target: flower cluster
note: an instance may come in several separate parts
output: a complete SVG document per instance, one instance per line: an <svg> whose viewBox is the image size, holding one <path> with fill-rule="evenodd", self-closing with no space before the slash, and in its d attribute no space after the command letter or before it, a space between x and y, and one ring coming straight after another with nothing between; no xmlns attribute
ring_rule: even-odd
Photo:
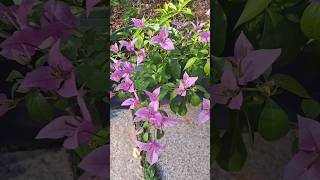
<svg viewBox="0 0 320 180"><path fill-rule="evenodd" d="M220 84L217 84L212 87L212 94L214 99L216 103L221 104L226 104L231 109L240 110L243 102L243 95L241 87L246 85L250 82L255 80L265 72L281 54L281 49L266 49L254 50L252 45L246 37L242 31L239 37L236 42L234 50L234 57L229 57L230 61L226 61L224 65L224 69ZM236 69L235 71L233 68L232 62L235 65Z"/></svg>
<svg viewBox="0 0 320 180"><path fill-rule="evenodd" d="M177 114L184 115L183 109L192 95L198 97L195 93L197 90L196 82L200 79L210 79L204 75L203 71L197 72L197 67L203 67L206 61L202 60L208 58L207 54L199 54L199 57L193 57L192 64L186 62L188 57L183 57L183 52L176 54L179 51L189 51L189 48L203 48L203 52L208 52L210 39L210 32L202 29L209 29L209 24L204 22L195 23L191 21L180 22L176 21L172 22L168 20L163 26L153 21L154 20L133 18L132 21L133 25L132 32L133 36L127 35L127 40L122 37L118 37L116 42L111 45L112 58L110 79L117 83L114 87L115 94L125 94L127 99L123 98L122 106L127 106L133 111L134 117L134 122L139 132L137 135L145 134L149 134L150 130L154 131L156 135L152 139L148 138L138 138L137 145L139 149L146 152L146 158L151 166L158 161L160 153L164 150L164 146L158 142L157 134L167 128L175 126L180 120L170 117L161 107L160 101L170 94L170 108ZM202 123L209 121L210 115L210 102L206 93L207 98L203 98L203 105L202 110L199 115L199 122ZM170 66L170 61L177 64L180 69L182 66L178 63L185 64L185 69L189 68L189 71L182 72L178 69L169 70ZM185 42L186 37L193 39ZM140 124L145 124L140 130ZM190 76L189 73L193 74L199 76ZM189 53L190 57L196 54ZM170 27L170 22L175 26ZM180 63L177 58L181 59ZM170 75L167 76L168 70ZM182 73L182 79L180 79Z"/></svg>
<svg viewBox="0 0 320 180"><path fill-rule="evenodd" d="M72 61L62 52L70 38L76 34L83 34L87 33L80 30L79 17L73 14L71 6L64 2L56 0L50 0L43 2L32 0L23 0L19 3L8 7L0 4L0 20L3 26L10 28L5 29L6 33L1 33L1 38L4 39L0 44L1 49L0 53L5 59L15 61L31 70L23 77L18 81L18 92L27 94L23 97L18 99L10 99L4 94L0 94L0 116L4 115L8 110L15 107L18 102L32 98L31 94L37 94L41 101L47 107L51 107L47 101L43 98L42 93L53 99L62 99L68 102L77 102L70 107L66 107L60 108L68 113L52 120L37 134L36 139L59 139L64 138L63 146L67 149L75 150L81 146L88 145L90 141L96 137L98 132L101 128L94 125L92 117L86 104L85 98L86 92L90 91L88 87L85 83L81 83L81 87L79 88L81 82L76 75L76 70L80 64ZM79 167L86 172L79 179L100 178L104 179L109 177L107 170L109 164L109 149L108 145L101 144L94 147L88 148L89 152L88 156L83 156ZM84 14L88 18L94 6L101 2L99 0L86 0L86 10ZM39 64L33 60L40 54L44 55L44 61ZM41 13L35 13L38 7L41 7ZM103 141L108 141L102 137ZM34 16L32 20L30 16Z"/></svg>

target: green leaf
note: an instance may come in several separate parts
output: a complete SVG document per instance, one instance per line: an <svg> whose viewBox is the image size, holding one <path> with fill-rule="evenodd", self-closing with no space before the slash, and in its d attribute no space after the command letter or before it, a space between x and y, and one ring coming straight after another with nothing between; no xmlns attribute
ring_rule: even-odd
<svg viewBox="0 0 320 180"><path fill-rule="evenodd" d="M230 121L231 121L230 126L220 139L218 141L216 145L219 148L216 148L217 152L216 155L216 159L219 165L224 169L228 171L240 171L243 166L246 160L247 156L247 152L246 147L243 141L242 135L240 131L239 123L239 119L237 117L235 112L230 112L228 114Z"/></svg>
<svg viewBox="0 0 320 180"><path fill-rule="evenodd" d="M271 99L267 99L265 103L264 107L260 115L258 127L258 130L261 135L265 140L272 141L276 140L286 135L289 129L289 124L288 117L285 111L281 110L283 109Z"/></svg>
<svg viewBox="0 0 320 180"><path fill-rule="evenodd" d="M149 128L150 127L150 123L149 125L148 121L144 121L143 126L141 127L145 128Z"/></svg>
<svg viewBox="0 0 320 180"><path fill-rule="evenodd" d="M65 110L68 106L69 104L67 99L65 98L60 98L54 103L54 107L60 110Z"/></svg>
<svg viewBox="0 0 320 180"><path fill-rule="evenodd" d="M143 141L146 142L148 141L149 137L149 133L147 132L146 131L143 135Z"/></svg>
<svg viewBox="0 0 320 180"><path fill-rule="evenodd" d="M42 66L47 62L48 54L46 54L37 59L35 63L35 67L39 67Z"/></svg>
<svg viewBox="0 0 320 180"><path fill-rule="evenodd" d="M143 46L144 39L143 38L141 35L137 35L136 39L137 38L138 39L136 43L135 42L135 46L137 49L141 49Z"/></svg>
<svg viewBox="0 0 320 180"><path fill-rule="evenodd" d="M186 115L188 110L187 111L186 103L184 102L180 104L178 112L179 115L182 116Z"/></svg>
<svg viewBox="0 0 320 180"><path fill-rule="evenodd" d="M171 111L177 114L179 112L180 108L180 102L175 99L174 99L170 101L170 107Z"/></svg>
<svg viewBox="0 0 320 180"><path fill-rule="evenodd" d="M215 55L221 55L225 47L226 41L227 23L227 18L221 6L218 1L213 1L214 5L213 6L214 10L213 11L213 21L215 25L213 27L213 50Z"/></svg>
<svg viewBox="0 0 320 180"><path fill-rule="evenodd" d="M80 23L79 27L81 31L86 31L90 29L100 33L104 33L108 32L108 24L109 19L108 14L108 9L106 8L94 8L90 13L89 17L86 17L86 13L80 16Z"/></svg>
<svg viewBox="0 0 320 180"><path fill-rule="evenodd" d="M138 79L134 81L134 84L137 90L142 91L146 89L147 89L147 88L149 85L151 81L150 80Z"/></svg>
<svg viewBox="0 0 320 180"><path fill-rule="evenodd" d="M170 100L174 100L172 99L176 98L177 94L175 92L171 92L170 95Z"/></svg>
<svg viewBox="0 0 320 180"><path fill-rule="evenodd" d="M300 25L302 30L307 37L314 39L320 39L320 4L318 3L311 3L305 10L301 19Z"/></svg>
<svg viewBox="0 0 320 180"><path fill-rule="evenodd" d="M284 89L294 94L304 98L310 98L310 96L303 86L297 81L293 78L287 75L283 74L276 74L272 76L271 79L274 79L279 86Z"/></svg>
<svg viewBox="0 0 320 180"><path fill-rule="evenodd" d="M40 92L37 91L29 93L26 97L26 107L31 118L32 119L38 121L47 121L52 119L53 117L53 111L51 106L50 105Z"/></svg>
<svg viewBox="0 0 320 180"><path fill-rule="evenodd" d="M170 65L169 69L170 67L170 71L172 75L172 76L174 79L178 79L180 78L181 70L181 66L178 61L177 59L172 59L171 61L170 59L169 65Z"/></svg>
<svg viewBox="0 0 320 180"><path fill-rule="evenodd" d="M160 100L162 100L167 94L169 90L169 89L162 87L160 92L159 99Z"/></svg>
<svg viewBox="0 0 320 180"><path fill-rule="evenodd" d="M101 129L95 133L96 135L92 137L91 141L90 142L90 143L95 145L96 146L100 146L104 145L108 143L108 139L109 133L108 135L108 131L105 127L105 129Z"/></svg>
<svg viewBox="0 0 320 180"><path fill-rule="evenodd" d="M204 67L204 71L209 77L210 75L210 63L206 63Z"/></svg>
<svg viewBox="0 0 320 180"><path fill-rule="evenodd" d="M197 57L193 57L189 59L186 64L183 70L185 70L192 66L196 61L197 59Z"/></svg>
<svg viewBox="0 0 320 180"><path fill-rule="evenodd" d="M316 101L312 99L306 99L302 100L302 109L304 113L308 118L315 119L320 115L320 104Z"/></svg>
<svg viewBox="0 0 320 180"><path fill-rule="evenodd" d="M92 150L89 145L85 144L81 144L80 146L79 144L79 147L75 149L76 153L82 158L89 154L91 151Z"/></svg>
<svg viewBox="0 0 320 180"><path fill-rule="evenodd" d="M76 69L77 75L77 77L81 83L86 83L87 87L94 91L103 92L108 88L108 79L106 73L99 69L97 69L91 65L85 64L81 64L79 67L78 65Z"/></svg>
<svg viewBox="0 0 320 180"><path fill-rule="evenodd" d="M17 79L23 79L23 75L18 71L16 70L12 70L6 79L7 82L13 82Z"/></svg>
<svg viewBox="0 0 320 180"><path fill-rule="evenodd" d="M161 139L164 135L165 132L163 130L157 129L157 139Z"/></svg>
<svg viewBox="0 0 320 180"><path fill-rule="evenodd" d="M234 28L234 29L241 25L241 24L245 23L249 21L265 10L272 1L273 0L248 0L243 11Z"/></svg>

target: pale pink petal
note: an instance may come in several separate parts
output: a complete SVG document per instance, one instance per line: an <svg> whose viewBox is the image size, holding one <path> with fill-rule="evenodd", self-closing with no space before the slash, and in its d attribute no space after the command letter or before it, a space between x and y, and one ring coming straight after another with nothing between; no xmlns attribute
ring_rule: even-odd
<svg viewBox="0 0 320 180"><path fill-rule="evenodd" d="M53 72L51 68L47 66L43 66L36 69L31 72L27 73L26 77L25 77L20 86L20 88L24 88L23 89L27 88L31 88L36 87L40 88L44 90L54 90L59 88L60 84L63 80L53 76Z"/></svg>
<svg viewBox="0 0 320 180"><path fill-rule="evenodd" d="M41 139L45 138L50 139L57 139L70 135L70 133L72 134L75 130L75 128L68 125L67 124L70 120L73 121L74 121L74 117L72 116L61 116L55 119L40 130L41 131L37 134L36 139Z"/></svg>
<svg viewBox="0 0 320 180"><path fill-rule="evenodd" d="M146 158L147 156L147 160L150 164L151 165L155 164L158 160L159 158L159 156L156 150L152 150L154 151L147 151Z"/></svg>
<svg viewBox="0 0 320 180"><path fill-rule="evenodd" d="M70 77L63 82L63 84L59 90L57 91L59 95L63 96L64 97L70 97L77 96L78 94L78 89L77 91L75 76L74 71L72 71L69 75Z"/></svg>
<svg viewBox="0 0 320 180"><path fill-rule="evenodd" d="M58 68L63 71L67 71L67 72L72 70L73 68L73 66L67 58L63 56L61 52L60 51L60 40L57 40L50 50L49 52L48 59L48 63L51 67L56 68Z"/></svg>
<svg viewBox="0 0 320 180"><path fill-rule="evenodd" d="M210 120L210 112L209 114L207 110L203 110L199 113L198 120L200 123L204 123Z"/></svg>
<svg viewBox="0 0 320 180"><path fill-rule="evenodd" d="M86 0L86 13L87 17L88 17L92 8L100 2L100 0Z"/></svg>
<svg viewBox="0 0 320 180"><path fill-rule="evenodd" d="M170 41L172 40L168 38L163 41L159 42L159 44L163 49L168 50L174 50L175 48L172 41Z"/></svg>
<svg viewBox="0 0 320 180"><path fill-rule="evenodd" d="M150 149L151 145L150 143L145 143L137 141L136 142L136 143L140 150L147 151Z"/></svg>
<svg viewBox="0 0 320 180"><path fill-rule="evenodd" d="M239 67L240 64L240 61L245 57L251 52L254 50L254 49L250 42L242 31L238 38L235 44L234 51L234 55L236 62L236 63Z"/></svg>
<svg viewBox="0 0 320 180"><path fill-rule="evenodd" d="M106 178L110 176L109 172L110 154L110 149L109 145L104 145L94 150L89 154L80 162L79 167L89 173L97 176Z"/></svg>
<svg viewBox="0 0 320 180"><path fill-rule="evenodd" d="M314 120L300 116L301 115L298 115L299 125L299 145L300 149L308 151L313 151L320 148L320 123Z"/></svg>
<svg viewBox="0 0 320 180"><path fill-rule="evenodd" d="M218 103L219 104L227 104L228 101L230 97L226 96L223 91L222 85L220 84L216 84L212 86L212 90L211 94L213 98L214 102Z"/></svg>
<svg viewBox="0 0 320 180"><path fill-rule="evenodd" d="M84 96L84 92L81 90L79 94L78 92L77 98L77 102L81 112L81 114L84 120L87 121L92 122L92 119L89 111L87 107L83 96Z"/></svg>
<svg viewBox="0 0 320 180"><path fill-rule="evenodd" d="M315 153L306 153L302 151L299 151L287 165L284 171L284 175L283 180L305 180L301 177L306 173L307 168L310 164L317 156Z"/></svg>
<svg viewBox="0 0 320 180"><path fill-rule="evenodd" d="M259 50L253 51L247 55L244 59L242 59L240 67L240 73L239 84L242 85L246 85L247 83L252 81L256 79L264 73L277 59L281 54L281 49L263 49Z"/></svg>
<svg viewBox="0 0 320 180"><path fill-rule="evenodd" d="M243 102L243 95L241 90L239 93L239 94L232 98L231 99L231 100L228 106L230 109L240 110Z"/></svg>
<svg viewBox="0 0 320 180"><path fill-rule="evenodd" d="M164 39L168 37L169 36L168 29L166 26L163 26L162 30L159 32L159 36L160 36Z"/></svg>

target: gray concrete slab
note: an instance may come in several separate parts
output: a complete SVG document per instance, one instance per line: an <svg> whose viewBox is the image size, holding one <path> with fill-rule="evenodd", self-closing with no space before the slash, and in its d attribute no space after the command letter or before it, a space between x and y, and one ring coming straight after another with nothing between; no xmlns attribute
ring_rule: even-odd
<svg viewBox="0 0 320 180"><path fill-rule="evenodd" d="M162 180L210 180L210 165L209 161L210 157L210 130L209 123L203 124L199 124L197 121L197 117L201 109L192 107L185 120L180 120L179 124L174 127L166 129L164 137L159 141L166 146L165 151L161 154L160 159L157 165L159 169ZM130 110L123 110L111 110L111 117L111 180L138 180L143 179L142 170L138 159L133 158L132 151L135 146L134 142L135 138L133 134L132 117ZM170 115L182 119L170 113L169 106L162 106L163 110L167 111Z"/></svg>
<svg viewBox="0 0 320 180"><path fill-rule="evenodd" d="M248 137L244 135L246 145L249 151L250 151L248 159L243 169L239 172L229 172L222 170L216 163L212 167L212 174L213 180L281 180L283 175L284 169L291 157L291 150L293 138L293 132L290 132L284 137L277 141L273 142L267 142L258 134L254 135L256 136L255 144L251 147L248 141Z"/></svg>
<svg viewBox="0 0 320 180"><path fill-rule="evenodd" d="M130 110L124 109L118 110L111 110L110 117L111 117L110 126L110 180L143 180L143 174L142 169L140 166L140 161L134 158L132 154L134 146L135 148L136 146L134 142L135 138L133 133L134 129L132 121L132 116Z"/></svg>
<svg viewBox="0 0 320 180"><path fill-rule="evenodd" d="M188 107L189 111L185 118L178 123L175 127L166 128L164 137L159 141L166 145L166 149L161 156L158 165L162 180L210 180L210 126L209 122L202 124L198 123L197 117L200 112L200 106L196 107ZM163 107L167 112L171 112L168 106ZM175 117L181 120L181 117L177 116ZM173 113L169 113L169 115L174 116Z"/></svg>
<svg viewBox="0 0 320 180"><path fill-rule="evenodd" d="M68 155L64 150L34 150L32 151L26 151L12 152L4 153L0 154L0 179L7 180L73 180L73 178Z"/></svg>

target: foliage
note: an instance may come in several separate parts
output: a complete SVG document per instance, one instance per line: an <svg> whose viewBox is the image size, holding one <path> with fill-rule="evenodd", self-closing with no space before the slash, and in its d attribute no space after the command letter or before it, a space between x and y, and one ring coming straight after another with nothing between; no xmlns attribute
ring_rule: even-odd
<svg viewBox="0 0 320 180"><path fill-rule="evenodd" d="M293 0L294 1L278 0L216 1L214 3L215 12L213 17L215 24L213 30L214 34L213 59L214 84L212 90L214 109L219 107L231 114L237 114L228 116L227 127L217 127L217 121L213 121L214 141L214 158L221 167L230 171L240 171L249 153L244 142L242 134L248 133L251 142L254 142L255 136L259 133L266 141L275 141L285 136L295 122L295 114L292 115L292 109L297 109L290 104L281 102L296 98L300 106L300 112L304 112L307 117L319 120L319 106L317 94L312 93L312 85L308 85L306 79L319 79L320 75L318 72L310 73L314 66L319 67L319 46L315 45L319 40L319 29L315 27L320 16L318 12L320 4L315 1ZM281 54L277 54L276 50L281 50ZM240 132L235 132L238 128Z"/></svg>
<svg viewBox="0 0 320 180"><path fill-rule="evenodd" d="M189 0L179 0L179 4L174 4L170 2L164 4L164 8L154 10L160 14L157 18L142 17L131 19L133 25L115 31L111 36L112 43L111 48L111 72L110 79L116 82L113 87L116 95L123 100L122 106L129 106L134 116L134 121L137 132L137 145L142 152L142 164L144 168L145 179L157 179L153 164L157 162L159 154L163 151L163 146L156 141L165 135L165 128L171 127L178 123L178 120L169 116L170 113L164 111L160 102L167 100L173 113L182 116L186 115L189 103L196 106L199 105L201 100L199 96L203 97L203 110L200 114L199 122L203 123L209 120L209 100L208 86L210 78L209 51L210 34L209 29L210 25L209 21L203 22L196 22L192 14L191 9L187 7Z"/></svg>
<svg viewBox="0 0 320 180"><path fill-rule="evenodd" d="M54 0L44 1L24 0L20 1L6 1L3 6L0 2L1 43L0 43L2 59L7 62L16 62L15 67L8 76L6 80L11 86L11 99L2 93L0 103L1 115L23 102L31 119L48 123L38 134L36 138L60 139L65 137L63 147L78 153L79 157L79 167L86 172L81 176L92 177L106 177L105 171L92 170L92 166L98 163L93 160L97 156L105 159L105 163L99 165L107 169L108 164L107 154L109 150L106 144L109 143L106 120L100 114L98 104L106 106L102 99L106 97L108 79L107 75L107 54L106 49L108 38L108 33L106 24L107 16L107 7L102 5L106 2L93 0L67 1L63 2ZM100 4L99 8L94 6Z"/></svg>

